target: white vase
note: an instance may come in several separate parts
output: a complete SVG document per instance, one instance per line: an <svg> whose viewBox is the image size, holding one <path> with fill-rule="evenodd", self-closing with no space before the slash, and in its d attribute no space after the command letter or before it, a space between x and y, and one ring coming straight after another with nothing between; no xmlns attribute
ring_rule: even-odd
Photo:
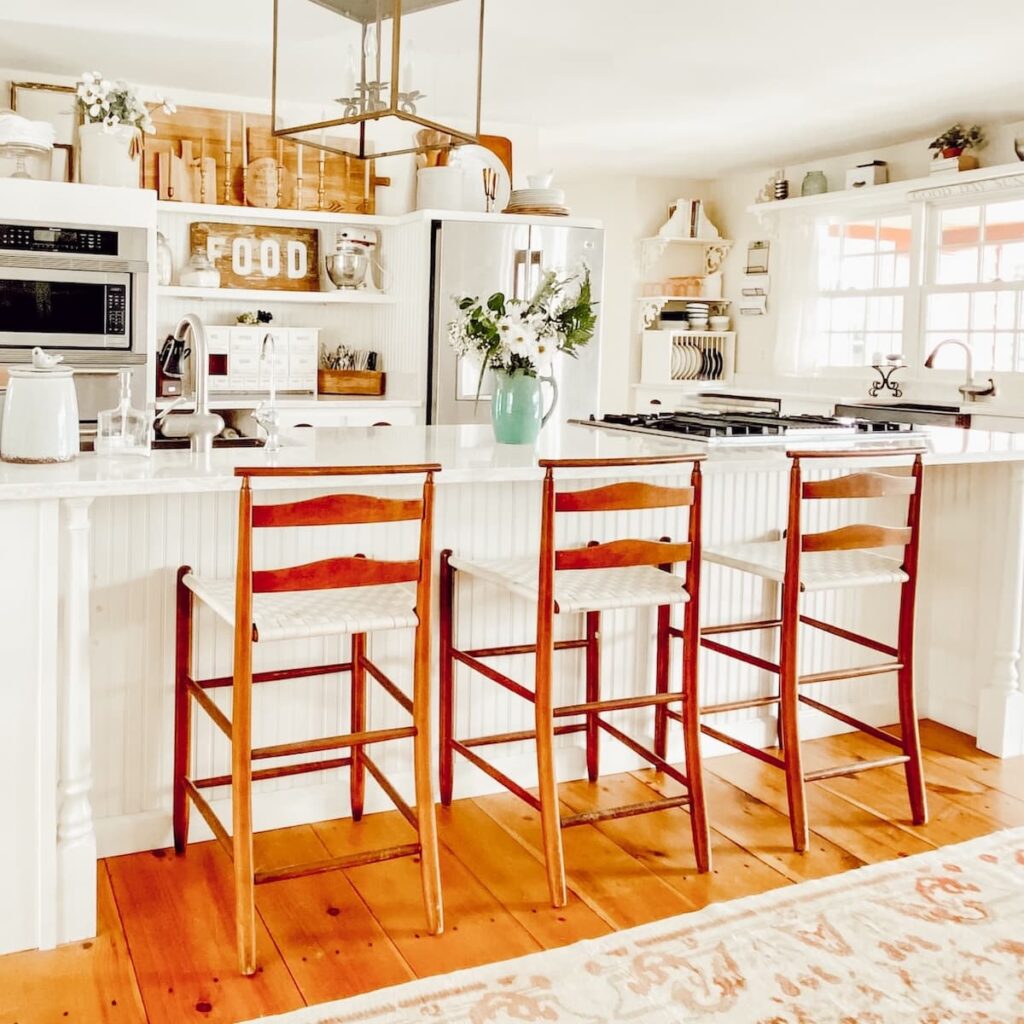
<svg viewBox="0 0 1024 1024"><path fill-rule="evenodd" d="M101 123L92 123L79 126L79 181L88 184L140 188L141 152L141 133L139 129L126 125L109 127Z"/></svg>

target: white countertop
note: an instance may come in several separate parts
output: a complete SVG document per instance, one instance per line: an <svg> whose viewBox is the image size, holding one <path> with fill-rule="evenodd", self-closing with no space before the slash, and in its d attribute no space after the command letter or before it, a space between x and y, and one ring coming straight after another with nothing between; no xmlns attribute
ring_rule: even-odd
<svg viewBox="0 0 1024 1024"><path fill-rule="evenodd" d="M540 458L603 458L647 456L704 450L702 446L681 440L564 424L547 428L536 446L496 445L489 426L354 427L295 431L287 435L288 446L272 456L261 449L221 449L204 456L185 451L158 451L147 458L82 455L70 463L42 465L0 464L0 501L233 490L239 485L233 471L237 465L272 465L281 467L439 463L443 468L437 484L538 480L543 475L536 462ZM1024 434L926 427L929 464L1024 461ZM780 448L739 447L731 449L711 449L706 471L710 472L785 466L785 454ZM587 469L585 475L626 475L622 469L603 472ZM296 478L293 484L276 481L274 486L309 486L308 479Z"/></svg>

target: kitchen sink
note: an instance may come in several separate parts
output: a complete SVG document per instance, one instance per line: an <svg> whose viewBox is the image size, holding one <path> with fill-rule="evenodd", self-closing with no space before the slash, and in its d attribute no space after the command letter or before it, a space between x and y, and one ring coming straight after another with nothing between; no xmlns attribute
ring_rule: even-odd
<svg viewBox="0 0 1024 1024"><path fill-rule="evenodd" d="M227 449L263 447L265 442L262 438L244 436L242 437L214 437L213 444L214 449ZM190 450L190 437L173 438L158 437L151 440L151 449L155 451L166 450ZM94 452L94 435L88 435L80 437L80 451L85 452Z"/></svg>
<svg viewBox="0 0 1024 1024"><path fill-rule="evenodd" d="M959 406L939 403L887 402L883 403L843 403L835 406L835 415L878 421L891 421L904 422L919 425L931 425L970 428L972 418L971 414L961 412Z"/></svg>

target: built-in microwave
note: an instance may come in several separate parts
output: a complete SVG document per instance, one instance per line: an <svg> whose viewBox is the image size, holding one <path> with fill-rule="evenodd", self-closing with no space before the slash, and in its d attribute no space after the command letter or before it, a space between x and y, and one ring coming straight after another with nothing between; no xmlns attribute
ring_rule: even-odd
<svg viewBox="0 0 1024 1024"><path fill-rule="evenodd" d="M146 334L146 306L148 283L147 234L144 228L120 229L103 227L0 223L0 365L29 361L35 346L63 355L65 362L75 368L81 420L94 423L98 410L116 405L118 369L127 366L133 370L133 390L140 401L145 394Z"/></svg>

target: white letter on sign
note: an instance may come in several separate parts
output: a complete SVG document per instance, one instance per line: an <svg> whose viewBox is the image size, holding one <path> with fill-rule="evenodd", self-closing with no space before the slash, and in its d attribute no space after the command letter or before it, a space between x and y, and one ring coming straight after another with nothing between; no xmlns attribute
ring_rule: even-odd
<svg viewBox="0 0 1024 1024"><path fill-rule="evenodd" d="M251 241L245 238L237 237L232 241L232 270L235 275L243 277L251 275L253 268L253 254Z"/></svg>
<svg viewBox="0 0 1024 1024"><path fill-rule="evenodd" d="M293 279L300 279L306 276L308 265L307 247L304 243L292 240L287 242L286 250L287 266L287 277Z"/></svg>
<svg viewBox="0 0 1024 1024"><path fill-rule="evenodd" d="M280 271L280 249L278 243L272 239L263 239L260 243L260 273L265 277L277 277Z"/></svg>

